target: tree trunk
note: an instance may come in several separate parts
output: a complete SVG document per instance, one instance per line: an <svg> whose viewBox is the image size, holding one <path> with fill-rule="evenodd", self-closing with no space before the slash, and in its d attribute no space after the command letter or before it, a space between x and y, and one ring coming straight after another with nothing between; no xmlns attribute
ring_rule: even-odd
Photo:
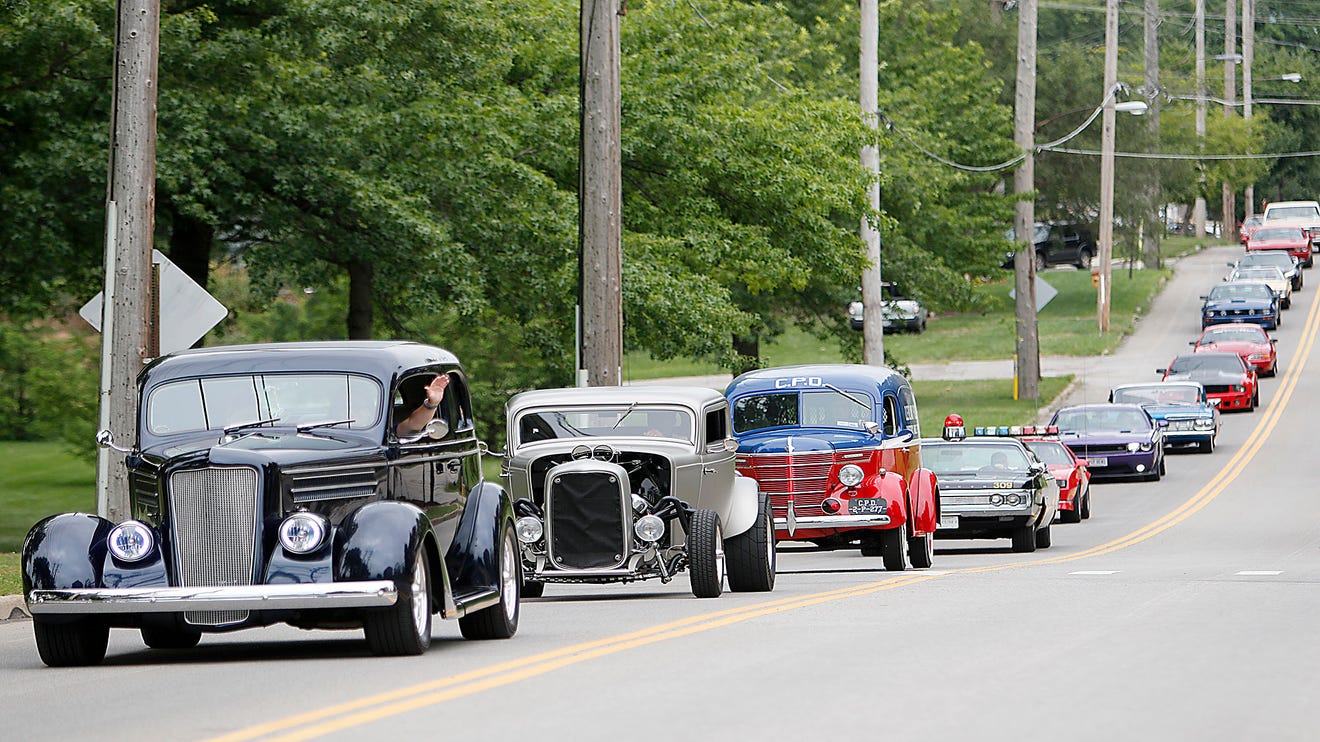
<svg viewBox="0 0 1320 742"><path fill-rule="evenodd" d="M214 239L214 228L205 221L180 213L171 206L172 224L169 240L169 256L171 261L200 286L205 289L208 283L210 258Z"/></svg>
<svg viewBox="0 0 1320 742"><path fill-rule="evenodd" d="M354 340L372 339L373 313L373 287L374 273L372 264L364 261L351 261L347 265L350 282L347 320L348 338Z"/></svg>
<svg viewBox="0 0 1320 742"><path fill-rule="evenodd" d="M759 338L755 336L746 336L734 335L733 340L733 346L738 356L737 364L733 371L735 376L760 367L759 350Z"/></svg>

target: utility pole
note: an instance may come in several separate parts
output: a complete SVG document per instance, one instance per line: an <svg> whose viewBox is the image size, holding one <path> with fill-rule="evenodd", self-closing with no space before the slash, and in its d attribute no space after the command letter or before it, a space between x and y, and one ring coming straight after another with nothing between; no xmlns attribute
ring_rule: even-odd
<svg viewBox="0 0 1320 742"><path fill-rule="evenodd" d="M1015 222L1015 309L1017 398L1039 399L1040 366L1038 325L1035 291L1034 208L1034 130L1036 83L1037 0L1020 0L1017 7L1019 13L1015 105L1015 142L1024 159L1014 173L1014 191L1017 196Z"/></svg>
<svg viewBox="0 0 1320 742"><path fill-rule="evenodd" d="M863 362L869 365L884 366L883 333L883 286L881 274L881 241L879 232L872 225L868 214L860 222L860 234L867 247L868 265L862 274L863 324ZM878 133L878 0L860 0L860 105L864 118L872 129ZM868 201L871 212L878 214L880 206L878 147L874 144L867 144L861 149L861 163L872 178L868 188Z"/></svg>
<svg viewBox="0 0 1320 742"><path fill-rule="evenodd" d="M1244 119L1249 123L1252 117L1253 93L1252 88L1253 84L1252 69L1254 53L1255 0L1243 0L1242 9L1243 89L1244 106L1243 111ZM1244 198L1244 218L1254 216L1254 183L1245 185Z"/></svg>
<svg viewBox="0 0 1320 742"><path fill-rule="evenodd" d="M1148 128L1152 151L1160 151L1160 139L1159 92L1160 86L1158 29L1160 25L1159 12L1159 0L1145 0L1144 19L1144 89L1151 106ZM1163 236L1164 227L1161 218L1163 200L1162 179L1159 165L1155 164L1147 169L1148 182L1147 187L1148 199L1143 260L1147 268L1159 268L1161 263L1160 241Z"/></svg>
<svg viewBox="0 0 1320 742"><path fill-rule="evenodd" d="M159 37L159 0L118 0L116 7L115 48L110 149L107 192L106 267L102 324L102 363L99 416L101 429L111 430L118 445L130 445L137 440L137 377L149 352L151 333L149 282L154 227L157 81ZM111 465L122 456L103 447L98 451L97 478L97 512L116 523L129 517L129 484L125 467Z"/></svg>
<svg viewBox="0 0 1320 742"><path fill-rule="evenodd" d="M1205 146L1207 108L1206 104L1205 67L1205 53L1204 0L1196 0L1195 11L1196 79L1197 94L1196 129L1198 140L1198 148L1203 151ZM1193 229L1197 240L1203 239L1205 234L1206 211L1204 162L1198 162L1199 182L1193 213Z"/></svg>
<svg viewBox="0 0 1320 742"><path fill-rule="evenodd" d="M1226 0L1224 55L1224 116L1235 116L1234 106L1236 94L1236 63L1241 60L1236 53L1236 16L1237 12L1235 0ZM1221 238L1236 242L1235 193L1232 184L1225 180L1222 184L1222 199Z"/></svg>
<svg viewBox="0 0 1320 742"><path fill-rule="evenodd" d="M618 0L582 0L580 36L580 172L579 195L580 224L581 360L578 382L580 386L619 385L622 361L621 230L620 38Z"/></svg>
<svg viewBox="0 0 1320 742"><path fill-rule="evenodd" d="M1102 335L1108 332L1110 323L1110 307L1113 236L1114 150L1114 134L1116 113L1117 61L1118 12L1116 0L1106 0L1106 20L1104 66L1104 89L1101 167L1101 207L1099 219L1099 285L1097 295L1098 332Z"/></svg>

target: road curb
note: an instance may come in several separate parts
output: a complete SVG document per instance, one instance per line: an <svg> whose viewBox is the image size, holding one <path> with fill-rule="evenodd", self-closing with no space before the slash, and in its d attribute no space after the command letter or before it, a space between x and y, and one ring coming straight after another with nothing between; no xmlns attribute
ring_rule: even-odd
<svg viewBox="0 0 1320 742"><path fill-rule="evenodd" d="M31 619L31 616L21 595L12 595L10 596L0 596L0 623L11 621Z"/></svg>

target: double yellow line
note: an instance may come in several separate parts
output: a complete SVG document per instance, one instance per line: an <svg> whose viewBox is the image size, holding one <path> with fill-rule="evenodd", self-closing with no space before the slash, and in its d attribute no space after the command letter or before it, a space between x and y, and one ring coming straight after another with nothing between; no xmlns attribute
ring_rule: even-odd
<svg viewBox="0 0 1320 742"><path fill-rule="evenodd" d="M1320 328L1320 296L1311 307L1298 349L1283 374L1281 384L1264 410L1261 420L1240 449L1214 478L1176 509L1157 520L1118 539L1076 553L1047 558L936 573L908 573L865 584L791 598L786 598L690 617L628 633L582 643L371 696L235 731L215 738L210 742L239 742L258 739L289 741L312 739L537 676L619 652L801 608L878 593L933 580L948 574L963 575L1076 561L1110 553L1140 543L1180 523L1210 503L1237 478L1268 439L1297 387Z"/></svg>
<svg viewBox="0 0 1320 742"><path fill-rule="evenodd" d="M210 742L237 742L262 738L284 742L310 739L345 730L409 711L466 696L630 649L796 609L895 589L938 578L941 574L910 573L867 584L791 598L770 601L686 618L625 634L578 644L436 680L255 726L214 738Z"/></svg>

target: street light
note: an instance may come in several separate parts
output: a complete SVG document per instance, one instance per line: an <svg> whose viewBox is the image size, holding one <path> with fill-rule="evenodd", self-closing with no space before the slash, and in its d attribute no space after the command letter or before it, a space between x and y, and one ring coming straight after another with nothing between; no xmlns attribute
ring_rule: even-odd
<svg viewBox="0 0 1320 742"><path fill-rule="evenodd" d="M1099 280L1097 305L1099 332L1103 335L1109 329L1110 285L1113 239L1114 159L1115 113L1121 111L1136 115L1144 114L1149 107L1144 101L1138 100L1115 103L1113 99L1117 92L1117 87L1105 101L1105 115L1102 130L1101 169L1101 200L1099 234Z"/></svg>

